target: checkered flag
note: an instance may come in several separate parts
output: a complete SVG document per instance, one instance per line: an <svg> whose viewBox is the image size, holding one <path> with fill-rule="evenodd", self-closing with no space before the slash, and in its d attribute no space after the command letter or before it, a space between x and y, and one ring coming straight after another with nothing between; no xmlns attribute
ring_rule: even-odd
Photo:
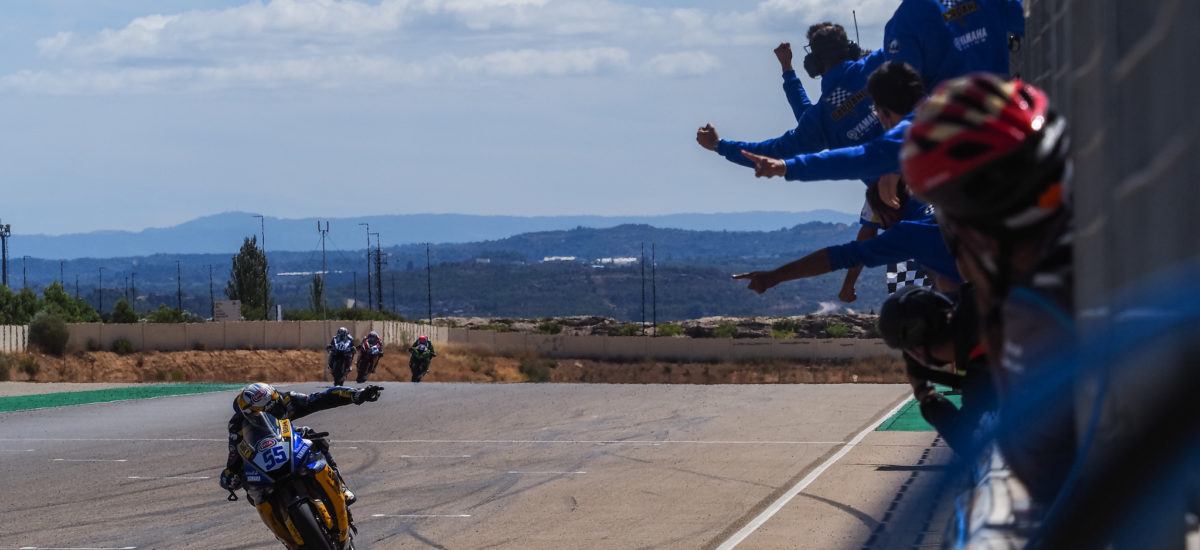
<svg viewBox="0 0 1200 550"><path fill-rule="evenodd" d="M888 293L891 294L904 287L913 285L931 287L934 279L926 273L919 265L918 263L912 260L908 260L903 263L897 264L888 264L886 277L887 279Z"/></svg>
<svg viewBox="0 0 1200 550"><path fill-rule="evenodd" d="M958 0L940 0L940 2L947 10L954 7L958 2Z"/></svg>
<svg viewBox="0 0 1200 550"><path fill-rule="evenodd" d="M846 101L851 98L852 95L844 89L839 87L830 92L828 100L835 108L839 106Z"/></svg>

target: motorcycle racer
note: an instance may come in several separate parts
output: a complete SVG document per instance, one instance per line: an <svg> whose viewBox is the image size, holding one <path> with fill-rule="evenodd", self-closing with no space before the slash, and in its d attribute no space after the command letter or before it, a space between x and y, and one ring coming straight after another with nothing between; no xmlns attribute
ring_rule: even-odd
<svg viewBox="0 0 1200 550"><path fill-rule="evenodd" d="M242 431L247 415L265 412L278 418L292 420L303 417L318 411L350 404L360 405L365 402L378 400L383 387L372 385L359 389L336 386L320 392L309 394L294 392L280 392L269 384L257 382L248 385L238 394L233 403L234 413L228 424L228 452L227 465L221 474L219 483L222 488L229 491L235 491L243 486L242 458L237 451L237 446L242 440ZM327 447L320 449L328 463L337 474L348 504L356 500L354 494L346 488L336 464Z"/></svg>
<svg viewBox="0 0 1200 550"><path fill-rule="evenodd" d="M358 346L358 352L357 367L358 371L356 379L356 383L366 383L368 375L372 374L383 355L383 350L382 341L377 332L372 330L367 335Z"/></svg>
<svg viewBox="0 0 1200 550"><path fill-rule="evenodd" d="M420 382L421 378L428 372L430 362L436 355L433 344L426 335L420 335L409 349L410 355L410 360L409 365L412 372L412 382Z"/></svg>

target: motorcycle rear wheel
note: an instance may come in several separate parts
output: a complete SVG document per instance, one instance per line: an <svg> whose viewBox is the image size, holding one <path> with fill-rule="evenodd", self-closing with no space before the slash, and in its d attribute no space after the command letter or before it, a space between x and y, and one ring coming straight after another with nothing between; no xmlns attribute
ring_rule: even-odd
<svg viewBox="0 0 1200 550"><path fill-rule="evenodd" d="M323 530L320 526L312 509L308 502L298 502L288 509L289 517L305 543L300 549L307 550L334 550Z"/></svg>

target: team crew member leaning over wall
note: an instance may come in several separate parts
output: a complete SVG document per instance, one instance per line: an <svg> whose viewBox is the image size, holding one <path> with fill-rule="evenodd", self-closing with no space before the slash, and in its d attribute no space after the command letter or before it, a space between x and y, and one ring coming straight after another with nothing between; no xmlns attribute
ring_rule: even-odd
<svg viewBox="0 0 1200 550"><path fill-rule="evenodd" d="M742 156L752 163L757 177L782 177L794 181L813 181L847 179L871 180L900 172L899 155L905 132L911 122L912 111L926 93L917 72L910 66L896 62L888 62L876 69L868 78L867 89L874 103L873 108L886 131L883 135L864 144L795 156L786 160L758 154L748 150L742 152ZM885 201L895 206L895 188L899 179L887 178L881 182L881 192Z"/></svg>
<svg viewBox="0 0 1200 550"><path fill-rule="evenodd" d="M710 124L698 129L696 139L702 147L716 152L730 161L745 166L753 166L740 153L745 150L773 157L786 157L862 143L880 135L883 129L873 113L865 88L867 77L885 58L880 52L864 54L859 47L848 39L841 25L822 23L809 28L810 52L806 57L805 65L814 69L821 78L822 95L815 105L804 106L807 99L793 71L784 73L784 87L794 114L799 113L796 127L779 137L759 142L739 142L720 139L715 128Z"/></svg>
<svg viewBox="0 0 1200 550"><path fill-rule="evenodd" d="M970 457L978 448L974 438L984 414L995 409L995 394L988 367L986 355L979 341L978 322L971 285L967 283L960 287L958 303L954 303L948 296L923 286L909 286L889 296L880 309L878 327L884 341L890 347L902 350L908 376L924 419L934 426L950 447L961 456ZM959 409L933 387L933 382L961 390L963 407Z"/></svg>
<svg viewBox="0 0 1200 550"><path fill-rule="evenodd" d="M997 441L1009 466L1041 505L1052 503L1075 457L1075 423L1072 394L1074 376L1069 362L1054 361L1074 347L1073 270L1068 187L1068 144L1065 120L1050 108L1044 92L1019 80L1006 81L992 75L978 74L946 82L917 110L902 152L903 173L915 193L936 207L940 227L966 278L975 284L983 338L997 385L1001 428Z"/></svg>
<svg viewBox="0 0 1200 550"><path fill-rule="evenodd" d="M874 185L867 187L866 194L884 229L883 234L865 241L855 241L822 249L770 271L758 271L733 275L734 279L748 280L748 289L761 293L783 282L820 275L834 271L864 265L870 267L914 259L924 267L938 275L938 285L945 290L953 290L962 282L954 262L943 241L931 208L915 200L909 200L905 187L901 187L902 208L894 209L881 203Z"/></svg>

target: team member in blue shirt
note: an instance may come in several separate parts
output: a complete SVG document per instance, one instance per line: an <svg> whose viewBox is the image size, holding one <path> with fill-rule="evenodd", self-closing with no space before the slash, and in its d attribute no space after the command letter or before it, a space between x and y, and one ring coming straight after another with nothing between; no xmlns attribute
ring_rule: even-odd
<svg viewBox="0 0 1200 550"><path fill-rule="evenodd" d="M855 241L822 249L770 271L758 271L733 275L734 279L749 280L748 288L760 294L782 282L821 275L833 271L863 266L871 267L913 259L946 280L938 282L943 289L952 290L962 281L953 258L947 249L931 207L908 198L905 186L901 185L899 191L902 208L894 209L882 203L873 184L867 187L867 198L885 230L881 235L864 241Z"/></svg>
<svg viewBox="0 0 1200 550"><path fill-rule="evenodd" d="M884 49L890 61L906 62L918 70L927 90L932 90L943 81L973 72L988 72L1004 76L1009 76L1009 35L1024 36L1024 20L1020 0L902 0L892 17L884 27Z"/></svg>
<svg viewBox="0 0 1200 550"><path fill-rule="evenodd" d="M912 67L898 62L887 62L870 75L867 86L878 118L887 131L882 136L864 144L797 156L784 160L742 151L743 156L753 164L757 177L773 177L782 176L789 180L809 181L847 179L862 179L871 180L900 172L899 156L905 130L910 123L912 110L924 96L924 89L919 76ZM891 200L892 194L890 189L884 192L885 200Z"/></svg>
<svg viewBox="0 0 1200 550"><path fill-rule="evenodd" d="M808 64L814 64L821 77L822 96L815 104L808 103L793 69L785 64L784 87L794 114L798 115L797 126L780 137L760 142L740 142L721 139L710 123L698 130L696 140L702 147L716 152L732 162L745 166L753 165L739 153L744 150L775 157L786 157L856 144L871 140L882 133L882 128L871 110L871 104L865 89L866 77L885 59L881 51L864 55L856 44L849 41L842 26L830 23L822 23L809 28L810 53Z"/></svg>

